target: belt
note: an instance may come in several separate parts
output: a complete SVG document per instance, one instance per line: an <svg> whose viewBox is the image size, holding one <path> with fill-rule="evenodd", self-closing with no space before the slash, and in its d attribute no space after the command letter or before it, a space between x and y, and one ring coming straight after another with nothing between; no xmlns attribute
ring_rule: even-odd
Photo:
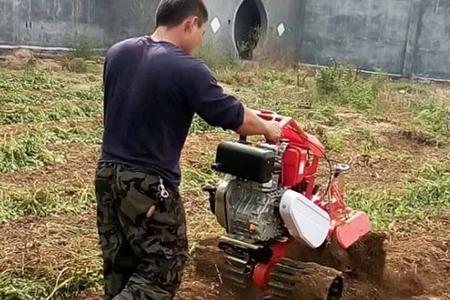
<svg viewBox="0 0 450 300"><path fill-rule="evenodd" d="M149 185L158 184L158 197L162 200L166 199L170 196L169 192L164 184L164 181L162 177L156 174L150 174L137 169L137 168L121 163L111 162L99 162L97 167L114 167L121 166L129 170L130 171L135 171L146 175L150 180ZM174 189L174 193L178 193L178 189Z"/></svg>

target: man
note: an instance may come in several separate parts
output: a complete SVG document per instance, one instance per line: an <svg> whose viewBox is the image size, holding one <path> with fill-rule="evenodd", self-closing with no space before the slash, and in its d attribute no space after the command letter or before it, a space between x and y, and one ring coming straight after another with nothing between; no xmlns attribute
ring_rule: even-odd
<svg viewBox="0 0 450 300"><path fill-rule="evenodd" d="M225 94L203 62L193 57L193 52L201 43L208 17L207 9L201 0L163 0L158 7L155 31L151 37L132 38L114 45L107 53L104 71L104 130L102 153L96 173L95 185L98 209L98 227L104 263L105 299L124 300L154 299L159 300L172 299L180 283L183 269L187 256L186 223L184 209L178 191L180 180L180 156L194 113L198 114L211 125L233 130L242 135L264 135L269 141L277 141L281 135L279 126L262 120L233 97Z"/></svg>

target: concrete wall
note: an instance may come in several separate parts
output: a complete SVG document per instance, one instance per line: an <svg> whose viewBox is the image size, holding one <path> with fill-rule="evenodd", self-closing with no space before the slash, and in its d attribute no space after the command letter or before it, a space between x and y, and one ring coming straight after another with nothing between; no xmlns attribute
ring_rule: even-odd
<svg viewBox="0 0 450 300"><path fill-rule="evenodd" d="M208 42L210 42L215 46L216 50L235 55L237 50L234 41L234 29L235 17L237 10L238 5L240 4L241 0L228 0L224 1L208 0L204 0L210 12L210 22L206 28L207 32L207 36ZM216 19L220 27L214 33L211 24Z"/></svg>
<svg viewBox="0 0 450 300"><path fill-rule="evenodd" d="M276 1L268 0L262 0L263 3L266 10L268 21L268 26L267 33L263 42L264 56L268 58L275 53L279 58L282 57L286 59L298 58L299 54L299 34L301 27L303 1L294 0L280 0ZM285 31L278 31L282 29Z"/></svg>
<svg viewBox="0 0 450 300"><path fill-rule="evenodd" d="M304 63L326 65L333 61L340 63L351 64L366 70L379 70L408 77L425 77L450 80L450 0L291 0L259 0L263 5L267 14L267 29L265 38L257 49L258 58L265 58L271 55L281 58L294 58ZM215 34L209 34L221 50L235 53L233 46L233 28L236 24L233 14L244 1L232 0L206 0L212 15L229 20L232 22ZM277 28L282 24L285 29L283 34L279 36Z"/></svg>
<svg viewBox="0 0 450 300"><path fill-rule="evenodd" d="M326 65L332 60L342 63L352 64L367 70L381 70L395 74L443 79L450 79L450 0L247 0L205 0L210 12L210 22L207 28L208 38L219 51L234 55L238 53L235 38L245 20L236 20L237 12L244 1L255 1L264 19L262 30L264 34L254 52L254 58L263 59L271 57L298 60L304 63ZM0 0L0 44L16 45L21 44L41 46L72 46L76 40L87 38L99 46L107 46L123 38L151 31L154 25L154 14L159 0ZM213 21L216 26L213 31Z"/></svg>
<svg viewBox="0 0 450 300"><path fill-rule="evenodd" d="M264 35L259 44L256 52L257 58L264 58L270 55L279 57L282 54L294 58L298 57L298 37L297 33L300 25L300 19L299 14L303 5L302 1L294 0L254 0L258 5L265 22L263 30ZM220 51L231 53L237 56L237 50L234 37L236 29L240 24L236 17L239 8L245 0L204 0L210 12L210 23L207 29L208 39L212 41ZM214 34L210 24L217 18L221 26ZM277 29L282 24L284 31L280 36Z"/></svg>
<svg viewBox="0 0 450 300"><path fill-rule="evenodd" d="M337 1L321 0L306 0L302 28L299 36L300 44L300 60L315 64L328 64L330 59L334 59L340 62L348 62L359 66L364 69L371 69L378 68L388 72L398 74L402 73L405 48L409 23L409 13L412 0L341 0Z"/></svg>
<svg viewBox="0 0 450 300"><path fill-rule="evenodd" d="M413 42L413 53L414 63L412 66L412 73L418 76L450 79L450 1L446 0L423 0L416 8L415 13L417 20L417 35Z"/></svg>
<svg viewBox="0 0 450 300"><path fill-rule="evenodd" d="M69 46L81 38L86 39L99 46L108 45L122 38L151 31L154 26L154 12L156 8L156 1L140 0L0 0L0 44L9 44L13 45L22 44L40 46Z"/></svg>

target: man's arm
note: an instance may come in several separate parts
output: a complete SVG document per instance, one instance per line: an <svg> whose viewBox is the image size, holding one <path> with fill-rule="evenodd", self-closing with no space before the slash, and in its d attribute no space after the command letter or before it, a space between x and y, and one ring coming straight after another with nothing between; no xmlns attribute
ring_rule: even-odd
<svg viewBox="0 0 450 300"><path fill-rule="evenodd" d="M270 142L278 142L281 138L281 129L279 125L273 122L266 121L261 118L257 116L255 112L245 106L244 111L244 120L241 126L235 131L240 135L246 136L257 135L264 135L266 139Z"/></svg>
<svg viewBox="0 0 450 300"><path fill-rule="evenodd" d="M193 111L195 112L210 125L232 130L241 135L249 136L254 135L264 135L269 142L277 142L281 137L281 130L278 124L264 120L257 116L255 112L247 108L239 101L235 97L225 94L223 90L209 70L203 63L196 63L192 68L183 82L189 104Z"/></svg>

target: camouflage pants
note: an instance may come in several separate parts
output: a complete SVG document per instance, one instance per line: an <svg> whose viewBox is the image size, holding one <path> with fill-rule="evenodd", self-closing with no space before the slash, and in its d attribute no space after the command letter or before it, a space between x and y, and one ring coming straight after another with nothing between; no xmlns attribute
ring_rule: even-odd
<svg viewBox="0 0 450 300"><path fill-rule="evenodd" d="M158 197L158 177L145 174L118 164L104 164L99 166L96 172L95 184L97 203L97 222L104 263L105 295L105 300L164 300L173 299L181 281L182 272L187 256L186 222L184 208L178 192L169 191L169 197L165 199ZM148 217L147 213L152 206L156 208L152 216Z"/></svg>

